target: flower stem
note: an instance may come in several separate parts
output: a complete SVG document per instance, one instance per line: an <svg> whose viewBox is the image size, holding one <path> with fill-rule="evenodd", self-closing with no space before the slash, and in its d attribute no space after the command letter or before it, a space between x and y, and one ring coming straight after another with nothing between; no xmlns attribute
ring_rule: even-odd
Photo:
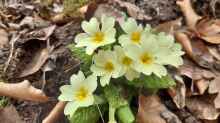
<svg viewBox="0 0 220 123"><path fill-rule="evenodd" d="M117 123L115 119L115 115L116 109L111 106L109 106L109 119L108 123Z"/></svg>
<svg viewBox="0 0 220 123"><path fill-rule="evenodd" d="M127 106L123 106L118 109L117 114L118 117L121 122L122 123L134 123L134 121L135 119L133 114L131 110L129 105L125 105Z"/></svg>

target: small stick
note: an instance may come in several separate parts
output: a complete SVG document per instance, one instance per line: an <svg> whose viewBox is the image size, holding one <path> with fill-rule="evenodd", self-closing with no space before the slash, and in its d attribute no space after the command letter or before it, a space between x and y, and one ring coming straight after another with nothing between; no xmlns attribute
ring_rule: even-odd
<svg viewBox="0 0 220 123"><path fill-rule="evenodd" d="M56 123L56 122L60 117L63 113L66 103L67 102L63 102L62 101L58 102L54 108L52 110L47 117L43 119L42 123Z"/></svg>

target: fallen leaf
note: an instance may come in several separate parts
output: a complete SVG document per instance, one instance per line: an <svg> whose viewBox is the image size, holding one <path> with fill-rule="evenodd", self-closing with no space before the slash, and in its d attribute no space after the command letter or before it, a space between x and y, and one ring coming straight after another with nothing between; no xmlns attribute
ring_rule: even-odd
<svg viewBox="0 0 220 123"><path fill-rule="evenodd" d="M0 115L1 123L24 123L26 122L22 121L18 113L13 105L11 105L0 109Z"/></svg>
<svg viewBox="0 0 220 123"><path fill-rule="evenodd" d="M196 27L197 31L203 36L217 35L215 34L220 33L220 20L218 19L203 18L197 22Z"/></svg>
<svg viewBox="0 0 220 123"><path fill-rule="evenodd" d="M193 9L192 7L191 0L177 0L177 2L176 2L178 6L179 6L185 17L187 25L189 28L194 30L196 27L195 28L197 21L201 19L202 18L198 15L196 13Z"/></svg>
<svg viewBox="0 0 220 123"><path fill-rule="evenodd" d="M176 115L175 115L166 108L161 102L158 96L156 95L146 96L140 95L139 98L139 105L137 117L137 122L140 123L171 123L170 120L171 119L175 121L175 123L181 123L181 122Z"/></svg>
<svg viewBox="0 0 220 123"><path fill-rule="evenodd" d="M202 38L205 41L209 43L218 44L220 44L220 20L218 19L214 19L204 18L199 21L198 22L196 26L196 30L198 34L199 33L198 37Z"/></svg>
<svg viewBox="0 0 220 123"><path fill-rule="evenodd" d="M186 90L186 88L185 84L183 80L180 76L175 76L176 84L176 86L174 87L172 87L168 89L168 92L171 97L173 101L176 105L177 107L181 109L185 107Z"/></svg>
<svg viewBox="0 0 220 123"><path fill-rule="evenodd" d="M3 48L8 45L9 42L8 37L9 35L8 34L4 29L0 28L0 48Z"/></svg>
<svg viewBox="0 0 220 123"><path fill-rule="evenodd" d="M60 120L58 119L62 116L60 115L63 115L64 107L65 109L66 102L58 102L55 107L54 107L50 113L47 117L43 119L42 123L54 123L58 120Z"/></svg>
<svg viewBox="0 0 220 123"><path fill-rule="evenodd" d="M219 123L219 121L217 120L203 120L204 123Z"/></svg>
<svg viewBox="0 0 220 123"><path fill-rule="evenodd" d="M220 108L220 77L216 77L215 79L210 82L209 89L208 90L209 94L216 94L217 93L218 94L214 101L214 103L216 108Z"/></svg>
<svg viewBox="0 0 220 123"><path fill-rule="evenodd" d="M26 33L20 37L21 38L17 41L20 43L22 43L22 44L34 39L40 40L41 41L45 41L52 35L56 28L56 27L57 26L53 25L45 28L35 30L28 33Z"/></svg>
<svg viewBox="0 0 220 123"><path fill-rule="evenodd" d="M200 80L196 80L198 81L194 82L196 87L197 87L198 91L200 95L203 95L208 88L209 84L209 81L204 80L206 79L202 79Z"/></svg>
<svg viewBox="0 0 220 123"><path fill-rule="evenodd" d="M214 59L212 55L209 52L209 51L207 47L204 43L204 42L199 39L195 38L196 39L190 39L186 34L181 32L179 32L175 33L176 42L177 41L182 45L184 50L185 50L187 55L195 62L202 67L207 68L212 68L214 63Z"/></svg>
<svg viewBox="0 0 220 123"><path fill-rule="evenodd" d="M102 18L101 17L103 14L104 12L105 15L115 17L116 21L118 21L120 23L124 22L125 18L125 17L122 12L123 11L120 11L115 8L114 8L107 4L100 4L97 8L94 13L94 16L98 18Z"/></svg>
<svg viewBox="0 0 220 123"><path fill-rule="evenodd" d="M130 16L138 20L150 20L153 18L149 16L144 13L144 10L142 10L137 6L131 3L119 0L111 0L111 1L116 3L119 4L120 7L126 8L127 11Z"/></svg>
<svg viewBox="0 0 220 123"><path fill-rule="evenodd" d="M165 33L173 35L176 31L178 29L182 26L182 18L181 18L174 20L170 21L160 24L154 28L157 32L165 32Z"/></svg>
<svg viewBox="0 0 220 123"><path fill-rule="evenodd" d="M48 101L48 97L45 95L43 91L32 86L29 81L25 80L23 82L17 83L12 84L6 83L1 82L0 85L0 96L6 96L18 99L33 101L40 102L44 102Z"/></svg>
<svg viewBox="0 0 220 123"><path fill-rule="evenodd" d="M217 119L220 113L214 106L213 102L212 104L212 99L206 95L205 96L195 97L186 98L186 106L190 112L194 114L194 116L195 116L200 119L214 120Z"/></svg>
<svg viewBox="0 0 220 123"><path fill-rule="evenodd" d="M212 72L206 69L200 67L196 65L196 64L185 58L184 61L184 63L178 70L181 76L185 76L191 79L190 86L190 90L188 90L187 95L187 96L196 95L201 95L205 93L205 92L208 88L210 82L209 81L216 77L215 73Z"/></svg>
<svg viewBox="0 0 220 123"><path fill-rule="evenodd" d="M220 61L220 55L218 49L217 51L217 47L209 46L208 45L208 49L210 53L213 57L219 61Z"/></svg>
<svg viewBox="0 0 220 123"><path fill-rule="evenodd" d="M176 32L175 35L176 41L180 43L188 56L193 57L193 51L190 39L189 38L185 33L181 32Z"/></svg>
<svg viewBox="0 0 220 123"><path fill-rule="evenodd" d="M53 50L53 47L49 48L48 50L48 48L40 49L33 58L31 62L25 66L24 70L23 70L19 76L20 77L24 77L32 74L38 71L39 69L40 71L40 69L47 60L49 57L50 52Z"/></svg>

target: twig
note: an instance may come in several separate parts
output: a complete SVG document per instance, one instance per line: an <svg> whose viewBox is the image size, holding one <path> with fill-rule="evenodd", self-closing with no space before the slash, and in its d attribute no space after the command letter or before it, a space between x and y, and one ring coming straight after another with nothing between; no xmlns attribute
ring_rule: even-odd
<svg viewBox="0 0 220 123"><path fill-rule="evenodd" d="M44 92L39 89L36 88L31 85L29 81L25 80L23 82L10 84L9 83L5 83L1 82L0 85L0 96L7 96L18 99L33 101L40 102L45 102L49 100L49 99L44 93Z"/></svg>
<svg viewBox="0 0 220 123"><path fill-rule="evenodd" d="M60 117L63 113L64 107L65 109L66 102L59 101L61 102L58 102L54 108L52 110L48 116L44 119L43 119L42 123L55 123Z"/></svg>
<svg viewBox="0 0 220 123"><path fill-rule="evenodd" d="M12 58L13 57L14 47L15 42L20 38L21 34L19 34L16 36L15 37L15 33L12 37L12 38L10 42L11 46L10 50L10 54L6 63L5 62L4 70L2 71L6 72Z"/></svg>

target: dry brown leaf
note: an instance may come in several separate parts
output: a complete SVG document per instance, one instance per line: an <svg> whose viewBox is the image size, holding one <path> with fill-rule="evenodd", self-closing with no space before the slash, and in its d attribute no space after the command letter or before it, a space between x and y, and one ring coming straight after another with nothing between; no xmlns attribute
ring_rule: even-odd
<svg viewBox="0 0 220 123"><path fill-rule="evenodd" d="M44 28L32 31L21 36L21 38L17 41L20 43L25 43L31 40L35 39L43 41L46 41L53 33L55 31L56 27L57 26L54 25Z"/></svg>
<svg viewBox="0 0 220 123"><path fill-rule="evenodd" d="M11 106L8 106L4 108L0 109L0 119L1 123L24 123L26 122L22 121L18 113L13 105L9 105Z"/></svg>
<svg viewBox="0 0 220 123"><path fill-rule="evenodd" d="M8 45L9 42L8 38L8 34L5 30L0 28L0 48L4 48L7 44Z"/></svg>
<svg viewBox="0 0 220 123"><path fill-rule="evenodd" d="M208 49L210 53L213 57L219 61L220 61L220 55L218 49L217 51L217 47L208 46Z"/></svg>
<svg viewBox="0 0 220 123"><path fill-rule="evenodd" d="M18 99L33 101L40 102L44 102L48 101L48 97L45 95L43 91L32 86L29 81L25 80L22 82L13 84L5 83L1 82L0 85L0 96L7 96Z"/></svg>
<svg viewBox="0 0 220 123"><path fill-rule="evenodd" d="M218 33L220 33L220 20L218 19L202 18L204 19L202 19L199 21L198 22L196 25L196 28L199 33L203 36L207 36L214 35Z"/></svg>
<svg viewBox="0 0 220 123"><path fill-rule="evenodd" d="M108 4L100 4L97 8L94 13L94 16L98 18L102 18L101 17L103 14L104 12L105 15L115 17L116 21L118 21L120 23L124 22L125 18L122 12L114 8Z"/></svg>
<svg viewBox="0 0 220 123"><path fill-rule="evenodd" d="M142 10L138 7L135 5L131 3L119 0L111 0L112 2L116 2L120 6L124 8L126 8L127 11L130 16L138 20L150 20L153 18L145 14L143 10Z"/></svg>
<svg viewBox="0 0 220 123"><path fill-rule="evenodd" d="M61 101L57 103L56 106L55 106L47 117L43 119L42 123L54 123L60 118L63 113L66 103L67 102L61 102Z"/></svg>
<svg viewBox="0 0 220 123"><path fill-rule="evenodd" d="M49 48L40 49L33 58L33 59L30 63L26 65L24 69L19 76L19 77L23 77L33 74L39 70L40 70L40 69L47 60L49 57L49 55L51 51L53 48L52 46L51 48L47 49Z"/></svg>
<svg viewBox="0 0 220 123"><path fill-rule="evenodd" d="M199 65L202 67L207 68L212 68L213 66L214 60L213 56L209 53L209 51L207 47L204 43L204 42L199 39L195 38L197 39L189 39L189 38L186 34L181 32L179 32L175 33L176 42L177 41L182 45L184 50L185 50L187 55Z"/></svg>
<svg viewBox="0 0 220 123"><path fill-rule="evenodd" d="M182 18L181 18L174 20L170 21L160 24L154 28L157 32L164 32L168 34L172 34L173 35L177 29L179 29L182 25Z"/></svg>
<svg viewBox="0 0 220 123"><path fill-rule="evenodd" d="M218 93L217 97L215 98L214 103L216 108L220 108L220 77L219 76L217 77L213 80L211 81L209 87L208 91L211 95L212 94Z"/></svg>
<svg viewBox="0 0 220 123"><path fill-rule="evenodd" d="M185 51L187 55L191 56L190 57L194 56L192 55L193 53L192 54L193 51L190 39L189 38L185 33L181 32L176 32L175 35L176 41L180 43Z"/></svg>
<svg viewBox="0 0 220 123"><path fill-rule="evenodd" d="M185 17L187 25L190 29L195 29L196 24L199 19L201 19L201 17L195 13L195 12L192 7L191 0L179 0L176 2L178 6L179 6Z"/></svg>
<svg viewBox="0 0 220 123"><path fill-rule="evenodd" d="M209 42L210 43L216 44L220 44L220 34L215 34L217 35L209 36L202 36L201 38L205 41Z"/></svg>
<svg viewBox="0 0 220 123"><path fill-rule="evenodd" d="M220 20L218 19L214 19L204 18L199 21L198 22L196 26L196 30L198 34L199 33L198 37L202 38L205 41L209 43L218 44L220 44Z"/></svg>
<svg viewBox="0 0 220 123"><path fill-rule="evenodd" d="M208 88L209 85L209 81L208 81L204 79L200 79L202 80L198 80L195 82L194 83L198 90L198 93L201 95L203 95Z"/></svg>
<svg viewBox="0 0 220 123"><path fill-rule="evenodd" d="M137 122L140 123L171 123L172 121L176 123L181 123L179 119L178 119L176 115L175 115L166 108L161 102L158 96L156 95L146 96L140 95L139 98L139 105L137 117Z"/></svg>
<svg viewBox="0 0 220 123"><path fill-rule="evenodd" d="M184 59L184 63L178 70L180 74L180 75L185 76L186 76L191 79L191 84L190 82L191 86L190 84L191 87L189 91L188 89L187 95L189 96L194 95L200 95L205 94L203 93L207 90L209 83L209 81L216 77L215 73L212 72L198 66L192 62L190 61L186 58Z"/></svg>
<svg viewBox="0 0 220 123"><path fill-rule="evenodd" d="M214 103L213 105L212 101L211 97L210 97L206 95L204 96L196 97L186 98L186 106L190 112L194 114L194 116L195 116L200 119L214 120L217 119L220 113L214 106Z"/></svg>
<svg viewBox="0 0 220 123"><path fill-rule="evenodd" d="M159 114L165 110L167 109L161 104L159 97L155 95L146 97L142 95L140 95L139 98L139 105L137 117L137 122L140 123L166 123L165 119L164 119L160 116L161 115Z"/></svg>
<svg viewBox="0 0 220 123"><path fill-rule="evenodd" d="M203 120L204 123L219 123L218 120Z"/></svg>
<svg viewBox="0 0 220 123"><path fill-rule="evenodd" d="M178 76L175 76L176 83L176 87L172 87L168 89L168 92L171 97L172 98L174 103L175 103L177 107L182 109L183 108L185 107L186 89L186 87L184 82L182 78Z"/></svg>

